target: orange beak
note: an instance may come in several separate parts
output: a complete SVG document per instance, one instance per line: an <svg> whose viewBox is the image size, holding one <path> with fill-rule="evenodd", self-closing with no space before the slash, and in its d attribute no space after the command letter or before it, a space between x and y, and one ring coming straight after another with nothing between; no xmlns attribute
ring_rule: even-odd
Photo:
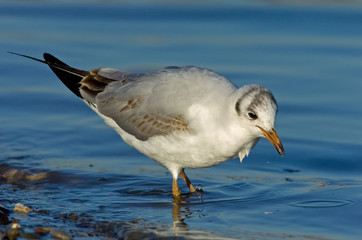
<svg viewBox="0 0 362 240"><path fill-rule="evenodd" d="M262 128L258 126L258 128L262 131L265 136L272 144L281 156L283 156L285 153L284 148L274 128L273 128L271 133L268 132Z"/></svg>

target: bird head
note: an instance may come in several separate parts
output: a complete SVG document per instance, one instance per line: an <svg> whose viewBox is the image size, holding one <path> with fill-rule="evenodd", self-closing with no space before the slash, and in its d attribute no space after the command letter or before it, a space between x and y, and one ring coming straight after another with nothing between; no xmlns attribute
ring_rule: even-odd
<svg viewBox="0 0 362 240"><path fill-rule="evenodd" d="M235 109L236 113L241 120L243 124L247 125L251 135L255 136L255 138L264 137L268 139L282 157L284 153L284 148L274 128L274 124L277 111L278 107L275 99L271 92L267 89L261 86L257 85L248 85L239 89L237 94L238 96L235 103Z"/></svg>

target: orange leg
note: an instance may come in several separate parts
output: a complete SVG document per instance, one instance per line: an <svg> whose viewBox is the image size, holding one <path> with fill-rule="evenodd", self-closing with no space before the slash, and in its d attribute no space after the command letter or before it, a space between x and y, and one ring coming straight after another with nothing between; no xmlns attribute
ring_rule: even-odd
<svg viewBox="0 0 362 240"><path fill-rule="evenodd" d="M172 189L172 193L174 197L179 197L181 194L181 192L178 187L177 180L178 179L173 179Z"/></svg>
<svg viewBox="0 0 362 240"><path fill-rule="evenodd" d="M184 171L184 169L182 169L180 173L180 175L185 182L188 187L190 191L190 192L194 192L196 191L194 187L189 179L186 175ZM176 183L177 185L177 182Z"/></svg>

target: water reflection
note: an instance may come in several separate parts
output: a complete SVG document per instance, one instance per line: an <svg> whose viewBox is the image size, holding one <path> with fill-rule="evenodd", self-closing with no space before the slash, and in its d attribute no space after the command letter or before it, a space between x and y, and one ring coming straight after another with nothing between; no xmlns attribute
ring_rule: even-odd
<svg viewBox="0 0 362 240"><path fill-rule="evenodd" d="M193 213L191 209L187 207L187 203L185 202L186 198L187 197L181 196L174 198L172 202L172 210L173 226L173 230L176 236L178 236L181 231L183 233L188 231L189 229L186 223L185 224L185 219L191 217L189 216Z"/></svg>
<svg viewBox="0 0 362 240"><path fill-rule="evenodd" d="M203 202L203 194L202 190L197 190L196 192L185 194L180 195L182 196L176 197L172 200L172 206L173 230L176 236L178 236L181 232L183 236L186 232L190 231L189 230L188 226L185 222L186 219L188 219L192 218L195 212L190 206L190 204L195 205L195 202L190 202L192 201L191 200L196 198L198 202L196 202L197 204L202 204Z"/></svg>

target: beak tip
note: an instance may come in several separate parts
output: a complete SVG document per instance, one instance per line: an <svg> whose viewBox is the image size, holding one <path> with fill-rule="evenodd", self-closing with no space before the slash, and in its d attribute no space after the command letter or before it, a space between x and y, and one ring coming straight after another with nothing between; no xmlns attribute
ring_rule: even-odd
<svg viewBox="0 0 362 240"><path fill-rule="evenodd" d="M280 142L276 144L277 151L278 151L281 157L283 157L285 155L285 151L283 146L281 142Z"/></svg>
<svg viewBox="0 0 362 240"><path fill-rule="evenodd" d="M263 129L264 128L259 127L259 128L263 133L265 137L269 140L278 152L282 158L285 154L285 151L283 146L274 128L271 133L268 132Z"/></svg>
<svg viewBox="0 0 362 240"><path fill-rule="evenodd" d="M281 157L282 157L286 154L285 153L284 149L277 149L277 150Z"/></svg>

